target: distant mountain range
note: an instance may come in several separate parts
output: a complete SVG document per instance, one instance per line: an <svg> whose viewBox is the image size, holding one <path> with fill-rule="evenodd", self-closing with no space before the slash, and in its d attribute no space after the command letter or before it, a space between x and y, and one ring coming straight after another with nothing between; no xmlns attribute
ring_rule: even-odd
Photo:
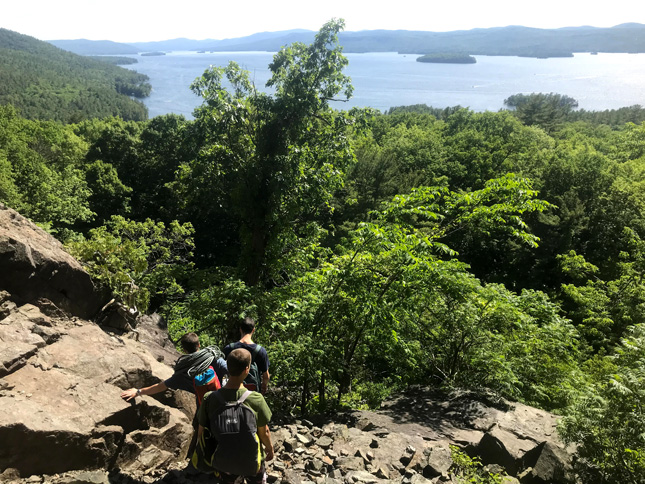
<svg viewBox="0 0 645 484"><path fill-rule="evenodd" d="M81 55L115 55L138 54L140 49L132 45L108 41L95 41L83 39L75 40L62 40L48 41L53 45L62 49Z"/></svg>
<svg viewBox="0 0 645 484"><path fill-rule="evenodd" d="M445 32L390 30L371 30L339 33L339 40L346 53L383 52L395 52L411 54L460 53L472 55L504 55L538 57L554 57L569 56L576 52L645 53L645 24L629 23L609 28L601 28L586 26L555 29L540 29L516 26ZM58 47L82 55L119 55L134 54L149 51L263 51L276 52L283 46L298 41L310 44L317 32L306 30L289 30L276 32L265 32L239 38L219 40L194 40L183 38L155 42L119 43L109 41L69 40L53 40L49 42Z"/></svg>

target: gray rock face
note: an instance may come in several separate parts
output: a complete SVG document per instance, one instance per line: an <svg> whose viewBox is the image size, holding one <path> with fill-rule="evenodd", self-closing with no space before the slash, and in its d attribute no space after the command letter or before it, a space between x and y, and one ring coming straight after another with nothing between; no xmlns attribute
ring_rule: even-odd
<svg viewBox="0 0 645 484"><path fill-rule="evenodd" d="M46 299L73 315L83 318L93 318L109 299L109 294L97 290L79 262L69 255L58 241L13 210L0 203L0 290L8 291L14 299L23 302L34 302L40 299Z"/></svg>
<svg viewBox="0 0 645 484"><path fill-rule="evenodd" d="M51 326L51 321L32 305L27 305L8 312L0 322L0 340L2 344L0 348L0 378L25 365L27 360L36 354L39 348L46 346L46 342L42 335L48 334L47 339L52 340L60 335L52 330L48 331Z"/></svg>
<svg viewBox="0 0 645 484"><path fill-rule="evenodd" d="M546 412L518 404L511 405L507 402L488 403L471 394L457 392L450 394L419 389L385 403L379 412L355 411L319 427L295 423L274 428L276 458L269 466L275 482L286 483L292 482L324 484L343 483L390 484L431 484L458 482L450 445L455 445L486 462L489 470L503 476L503 483L573 483L570 471L571 453L558 441L555 433L556 417ZM298 437L305 427L311 435L323 435L305 447Z"/></svg>
<svg viewBox="0 0 645 484"><path fill-rule="evenodd" d="M161 363L146 350L145 342L112 336L94 323L80 320L51 318L32 305L26 304L10 311L0 322L0 352L2 376L0 394L0 472L13 468L23 478L33 475L59 473L72 470L123 469L147 471L166 466L184 455L191 437L192 425L186 414L195 410L174 408L150 397L139 398L135 403L128 403L120 398L121 389L152 384L172 375L172 368ZM167 398L165 403L173 403L173 398Z"/></svg>

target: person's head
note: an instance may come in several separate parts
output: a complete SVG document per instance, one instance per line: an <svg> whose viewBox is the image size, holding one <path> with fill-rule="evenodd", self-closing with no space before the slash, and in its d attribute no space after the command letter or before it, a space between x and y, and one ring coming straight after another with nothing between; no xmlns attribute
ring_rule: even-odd
<svg viewBox="0 0 645 484"><path fill-rule="evenodd" d="M254 332L255 327L256 323L255 323L254 319L253 319L249 317L245 317L243 321L240 324L240 330L242 335L251 334Z"/></svg>
<svg viewBox="0 0 645 484"><path fill-rule="evenodd" d="M200 346L199 340L198 336L194 333L190 332L183 335L180 340L180 344L182 348L185 353L193 353L199 350Z"/></svg>
<svg viewBox="0 0 645 484"><path fill-rule="evenodd" d="M243 348L237 348L230 352L226 359L227 364L228 372L231 377L237 377L241 375L246 371L250 370L251 360L251 353L247 350Z"/></svg>

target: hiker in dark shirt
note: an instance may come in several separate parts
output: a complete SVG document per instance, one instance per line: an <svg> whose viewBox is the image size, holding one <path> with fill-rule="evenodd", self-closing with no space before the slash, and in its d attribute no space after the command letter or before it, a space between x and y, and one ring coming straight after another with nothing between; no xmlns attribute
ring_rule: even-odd
<svg viewBox="0 0 645 484"><path fill-rule="evenodd" d="M195 394L196 390L194 378L207 371L211 365L220 383L228 371L226 362L221 356L219 349L215 347L209 347L200 350L199 337L194 333L186 333L180 340L180 344L185 354L178 359L175 365L175 372L170 378L151 386L140 388L131 388L123 391L120 396L127 401L137 396L144 395L153 395L169 389L180 389ZM213 375L203 375L208 377Z"/></svg>
<svg viewBox="0 0 645 484"><path fill-rule="evenodd" d="M206 390L213 390L220 387L220 383L228 373L226 361L221 357L221 352L218 348L213 346L201 349L198 336L193 332L184 334L180 340L180 344L185 354L180 357L175 364L173 376L154 385L142 388L131 388L123 391L120 396L127 401L137 396L146 395L153 395L169 389L180 389L195 394L196 398L197 410L199 408ZM195 414L192 424L195 430L188 448L188 456L191 456L197 440L197 414Z"/></svg>
<svg viewBox="0 0 645 484"><path fill-rule="evenodd" d="M240 324L239 329L241 338L238 342L232 343L226 346L223 351L226 358L232 350L240 348L248 350L251 354L252 359L250 376L245 380L245 387L252 390L259 391L265 395L270 377L269 370L269 359L265 348L253 342L252 337L255 331L256 322L251 318L247 316ZM255 370L260 374L255 377L254 376ZM254 364L258 370L253 369ZM256 377L259 381L253 381Z"/></svg>

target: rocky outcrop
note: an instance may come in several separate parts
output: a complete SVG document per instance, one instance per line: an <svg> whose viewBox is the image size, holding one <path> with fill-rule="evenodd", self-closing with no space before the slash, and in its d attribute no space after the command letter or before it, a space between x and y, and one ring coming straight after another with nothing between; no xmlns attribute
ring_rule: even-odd
<svg viewBox="0 0 645 484"><path fill-rule="evenodd" d="M120 398L121 389L152 384L171 375L172 369L153 357L140 336L138 341L107 333L96 324L84 320L57 319L47 316L32 304L14 308L0 323L1 352L5 371L0 388L0 470L12 469L24 478L34 474L49 474L78 469L108 469L117 468L130 471L147 471L168 465L184 456L192 433L190 397L177 398L172 391L158 399L143 397L130 404Z"/></svg>
<svg viewBox="0 0 645 484"><path fill-rule="evenodd" d="M161 320L151 317L140 320L136 331L118 335L90 322L46 312L33 305L14 305L5 297L0 309L4 316L0 323L1 352L5 373L0 384L0 475L9 481L39 483L106 482L127 484L160 482L171 483L210 482L211 476L191 473L184 458L192 431L190 420L194 411L194 399L183 392L172 392L127 403L118 396L123 388L147 386L171 375L171 366L177 355L167 337ZM357 411L335 416L333 420L301 421L270 425L277 456L269 466L269 482L281 484L390 484L425 484L456 481L450 446L455 445L472 456L477 456L494 472L507 474L504 483L571 483L571 452L562 445L555 432L556 416L525 405L490 400L468 393L444 393L417 388L384 403L379 411Z"/></svg>
<svg viewBox="0 0 645 484"><path fill-rule="evenodd" d="M320 421L316 424L305 419L271 426L276 458L267 466L268 482L274 484L431 484L461 482L450 448L453 444L476 457L490 437L486 437L491 431L511 424L515 429L515 438L523 437L529 450L523 454L521 462L510 461L507 455L516 444L515 439L508 440L498 432L499 455L488 451L489 462L485 467L486 471L500 475L502 484L553 484L573 482L569 464L572 457L552 433L541 433L540 427L547 428L550 424L531 425L525 418L528 408L521 405L501 409L482 402L472 394L445 394L418 389L412 394L387 402L382 410L374 412L362 411L335 416L333 421ZM32 478L31 482L59 484L72 482L121 483L157 483L180 484L213 482L212 476L193 471L182 461L176 461L167 468L157 467L121 470L65 473ZM463 409L464 404L472 410L462 414L427 414L428 409ZM489 429L477 428L479 424L492 420L496 423ZM545 412L543 424L554 419ZM466 440L454 441L455 434ZM140 455L140 464L146 460ZM415 409L408 408L413 402Z"/></svg>
<svg viewBox="0 0 645 484"><path fill-rule="evenodd" d="M371 484L386 484L391 481L409 484L456 482L456 467L452 459L450 446L456 446L466 453L479 458L489 471L505 476L505 483L519 482L523 484L573 482L571 449L566 449L555 433L557 418L550 413L520 404L490 400L468 392L445 393L418 388L387 402L376 412L360 411L347 414L343 424L339 419L317 426L305 420L276 428L273 433L277 456L269 472L270 481L286 484L313 482L320 484L366 483Z"/></svg>
<svg viewBox="0 0 645 484"><path fill-rule="evenodd" d="M97 289L79 263L66 252L60 243L13 210L0 206L0 410L0 474L16 478L78 470L118 469L134 472L146 472L167 466L184 457L192 433L193 397L182 392L168 392L155 398L143 397L129 404L120 398L121 389L151 385L173 374L170 366L178 355L158 319L145 318L135 331L126 333L101 326L85 318L97 315L109 298L109 294Z"/></svg>
<svg viewBox="0 0 645 484"><path fill-rule="evenodd" d="M96 289L89 276L78 262L66 252L58 241L12 209L0 204L0 289L9 292L16 301L23 303L28 302L32 303L40 299L47 299L57 307L73 315L83 318L92 318L110 300L110 294Z"/></svg>
<svg viewBox="0 0 645 484"><path fill-rule="evenodd" d="M80 482L79 472L101 482L165 482L170 483L209 482L210 476L190 473L183 458L191 433L192 397L181 399L182 392L169 393L158 400L145 397L130 405L119 398L120 388L149 385L170 375L171 368L157 360L172 361L176 355L167 344L157 319L144 320L128 338L104 332L98 325L78 320L54 320L34 306L15 307L0 323L0 331L14 326L15 347L33 348L22 356L26 363L4 377L0 394L0 469L7 476L31 476L30 482ZM456 445L472 456L478 456L492 471L509 474L504 483L562 483L571 482L570 453L555 436L556 416L524 405L490 401L469 393L443 393L417 388L384 403L379 412L358 411L336 416L333 421L320 421L317 425L306 420L271 426L277 457L269 466L269 482L284 484L351 484L355 483L388 484L389 480L403 484L426 484L453 481L455 468L449 446ZM152 344L155 356L147 349Z"/></svg>

